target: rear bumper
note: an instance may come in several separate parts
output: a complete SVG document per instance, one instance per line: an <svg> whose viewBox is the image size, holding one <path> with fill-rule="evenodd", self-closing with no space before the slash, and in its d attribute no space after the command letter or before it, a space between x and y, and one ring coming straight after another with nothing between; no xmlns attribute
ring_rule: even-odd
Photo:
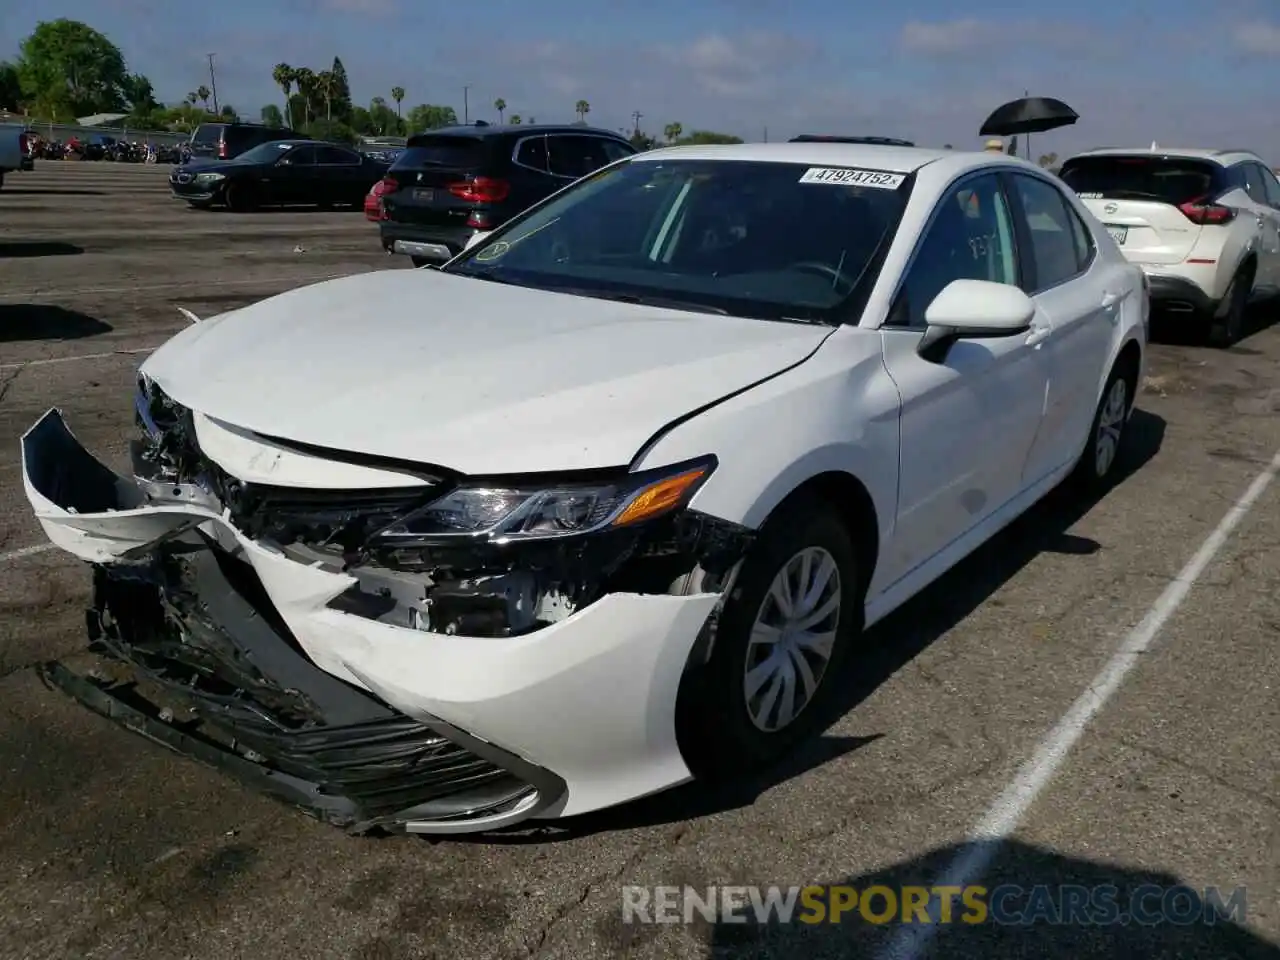
<svg viewBox="0 0 1280 960"><path fill-rule="evenodd" d="M1211 313L1216 305L1201 287L1182 277L1147 273L1150 286L1150 299L1153 308L1170 312L1205 314Z"/></svg>
<svg viewBox="0 0 1280 960"><path fill-rule="evenodd" d="M479 231L475 228L409 224L392 221L381 221L379 225L380 237L383 248L389 253L401 253L442 262L462 252L467 242Z"/></svg>

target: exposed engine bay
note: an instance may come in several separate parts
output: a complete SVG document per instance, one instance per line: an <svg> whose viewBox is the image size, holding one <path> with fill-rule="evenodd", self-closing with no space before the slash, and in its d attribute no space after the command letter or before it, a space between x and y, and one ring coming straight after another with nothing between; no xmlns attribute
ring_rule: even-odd
<svg viewBox="0 0 1280 960"><path fill-rule="evenodd" d="M329 605L344 612L409 629L483 637L522 635L565 618L609 593L680 594L724 591L753 537L751 530L686 508L642 524L580 536L508 540L445 538L405 544L380 538L380 532L449 494L460 481L443 470L421 475L423 482L413 486L367 490L316 490L240 482L202 453L192 412L171 399L147 379L140 377L136 408L141 437L132 444L134 473L149 501L197 503L223 514L241 533L303 564L356 578L356 583ZM335 455L273 438L262 438L264 442L320 456Z"/></svg>

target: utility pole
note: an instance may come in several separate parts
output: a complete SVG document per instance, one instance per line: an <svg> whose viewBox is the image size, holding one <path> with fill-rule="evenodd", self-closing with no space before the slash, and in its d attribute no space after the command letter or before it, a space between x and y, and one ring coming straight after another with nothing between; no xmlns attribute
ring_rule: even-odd
<svg viewBox="0 0 1280 960"><path fill-rule="evenodd" d="M638 137L640 133L640 129L639 124L640 120L644 115L638 110L633 112L632 116L633 122L633 135Z"/></svg>
<svg viewBox="0 0 1280 960"><path fill-rule="evenodd" d="M763 142L768 144L769 140L768 133L768 128L766 125L763 129Z"/></svg>
<svg viewBox="0 0 1280 960"><path fill-rule="evenodd" d="M464 101L464 124L469 124L469 93L470 85L463 85Z"/></svg>
<svg viewBox="0 0 1280 960"><path fill-rule="evenodd" d="M211 90L213 102L213 113L218 114L219 110L214 61L215 57L215 53L207 53L211 83Z"/></svg>

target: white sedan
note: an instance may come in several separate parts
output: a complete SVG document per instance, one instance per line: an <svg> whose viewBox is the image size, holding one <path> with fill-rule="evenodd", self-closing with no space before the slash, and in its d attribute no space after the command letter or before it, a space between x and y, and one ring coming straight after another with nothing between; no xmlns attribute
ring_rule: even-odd
<svg viewBox="0 0 1280 960"><path fill-rule="evenodd" d="M820 724L862 630L898 607L1067 478L1098 485L1114 471L1144 366L1148 302L1143 277L1060 181L1013 157L875 145L793 143L661 149L614 163L528 210L439 269L389 270L318 283L192 325L155 352L139 370L134 477L116 476L83 449L54 408L22 438L25 492L54 544L95 565L90 653L47 666L46 677L92 708L348 828L459 833L598 810L708 774L775 760Z"/></svg>

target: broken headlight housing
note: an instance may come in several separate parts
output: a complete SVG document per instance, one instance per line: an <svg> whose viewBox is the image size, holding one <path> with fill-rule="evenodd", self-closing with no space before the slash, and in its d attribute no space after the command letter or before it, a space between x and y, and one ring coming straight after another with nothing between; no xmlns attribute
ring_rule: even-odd
<svg viewBox="0 0 1280 960"><path fill-rule="evenodd" d="M687 505L716 467L714 456L611 479L532 484L520 483L465 483L379 532L371 539L377 547L394 549L482 540L491 543L556 539L630 527L671 514Z"/></svg>

